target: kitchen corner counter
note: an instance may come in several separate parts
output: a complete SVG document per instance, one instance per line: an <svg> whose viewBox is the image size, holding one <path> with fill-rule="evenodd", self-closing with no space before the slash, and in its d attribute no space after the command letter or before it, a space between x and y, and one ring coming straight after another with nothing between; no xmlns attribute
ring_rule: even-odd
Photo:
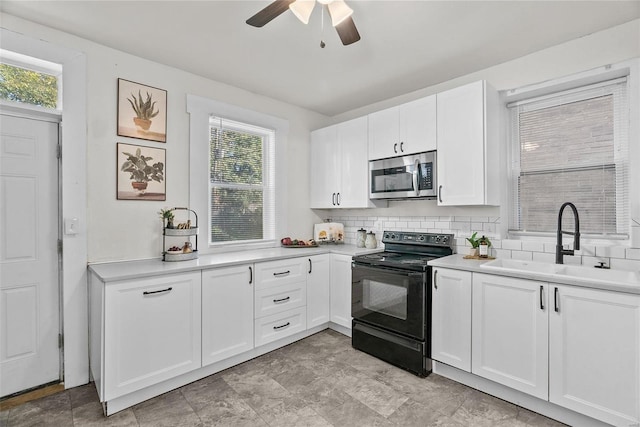
<svg viewBox="0 0 640 427"><path fill-rule="evenodd" d="M216 254L201 255L198 259L188 261L172 262L164 262L160 259L156 259L89 264L88 269L96 275L102 282L109 282L146 277L150 277L173 273L178 273L260 262L333 253L352 256L367 253L376 252L382 250L381 248L372 249L358 248L354 245L341 244L343 245L322 245L318 247L302 248L285 248L281 247L220 253Z"/></svg>
<svg viewBox="0 0 640 427"><path fill-rule="evenodd" d="M634 294L640 295L640 285L632 283L601 281L594 278L589 278L558 274L551 274L543 272L508 269L504 270L492 268L483 268L482 265L494 260L464 259L464 255L460 254L455 254L450 256L435 259L429 262L430 266L471 272L541 281L580 287Z"/></svg>

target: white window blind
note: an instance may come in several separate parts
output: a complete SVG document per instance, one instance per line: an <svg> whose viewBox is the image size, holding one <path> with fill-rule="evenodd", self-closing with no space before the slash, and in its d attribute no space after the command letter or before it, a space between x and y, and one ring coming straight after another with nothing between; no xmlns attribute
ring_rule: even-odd
<svg viewBox="0 0 640 427"><path fill-rule="evenodd" d="M275 131L218 117L211 116L209 121L210 149L210 180L209 185L210 203L210 231L209 244L234 242L246 242L269 241L275 239L275 148Z"/></svg>
<svg viewBox="0 0 640 427"><path fill-rule="evenodd" d="M531 232L556 232L558 211L563 202L573 202L578 209L581 233L599 236L627 236L629 229L628 159L628 103L626 78L623 78L534 99L522 101L510 106L512 153L512 179L510 231ZM568 214L563 216L563 229L573 228L573 216Z"/></svg>

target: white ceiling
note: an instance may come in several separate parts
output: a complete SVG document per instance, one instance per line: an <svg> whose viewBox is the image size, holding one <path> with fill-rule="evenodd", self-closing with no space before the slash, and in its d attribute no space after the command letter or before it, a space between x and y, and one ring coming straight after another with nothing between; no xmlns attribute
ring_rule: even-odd
<svg viewBox="0 0 640 427"><path fill-rule="evenodd" d="M344 47L325 17L325 32L321 32L321 9L317 4L308 25L303 25L289 10L262 28L253 28L244 21L270 3L265 1L26 1L1 0L0 11L58 29L107 46L327 115L331 116L376 102L426 87L614 26L640 17L640 1L451 1L382 1L346 0L354 10L353 18L363 40ZM319 48L320 38L326 42L326 49Z"/></svg>

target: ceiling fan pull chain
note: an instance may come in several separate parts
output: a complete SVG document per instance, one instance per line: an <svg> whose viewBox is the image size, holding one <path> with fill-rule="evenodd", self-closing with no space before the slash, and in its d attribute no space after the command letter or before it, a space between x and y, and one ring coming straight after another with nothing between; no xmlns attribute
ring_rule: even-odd
<svg viewBox="0 0 640 427"><path fill-rule="evenodd" d="M325 48L326 45L324 41L323 42L324 28L324 18L326 5L322 5L321 14L321 37L320 46L321 48Z"/></svg>

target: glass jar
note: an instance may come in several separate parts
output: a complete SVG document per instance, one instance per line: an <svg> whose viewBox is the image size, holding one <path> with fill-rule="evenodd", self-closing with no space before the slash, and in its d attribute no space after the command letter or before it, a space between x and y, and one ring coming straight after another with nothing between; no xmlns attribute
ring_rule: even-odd
<svg viewBox="0 0 640 427"><path fill-rule="evenodd" d="M361 228L362 229L357 230L356 239L356 247L359 248L365 248L365 243L367 235L367 233L365 229Z"/></svg>
<svg viewBox="0 0 640 427"><path fill-rule="evenodd" d="M375 233L371 232L370 232L366 234L365 247L368 249L373 249L377 247L377 241L375 235Z"/></svg>

